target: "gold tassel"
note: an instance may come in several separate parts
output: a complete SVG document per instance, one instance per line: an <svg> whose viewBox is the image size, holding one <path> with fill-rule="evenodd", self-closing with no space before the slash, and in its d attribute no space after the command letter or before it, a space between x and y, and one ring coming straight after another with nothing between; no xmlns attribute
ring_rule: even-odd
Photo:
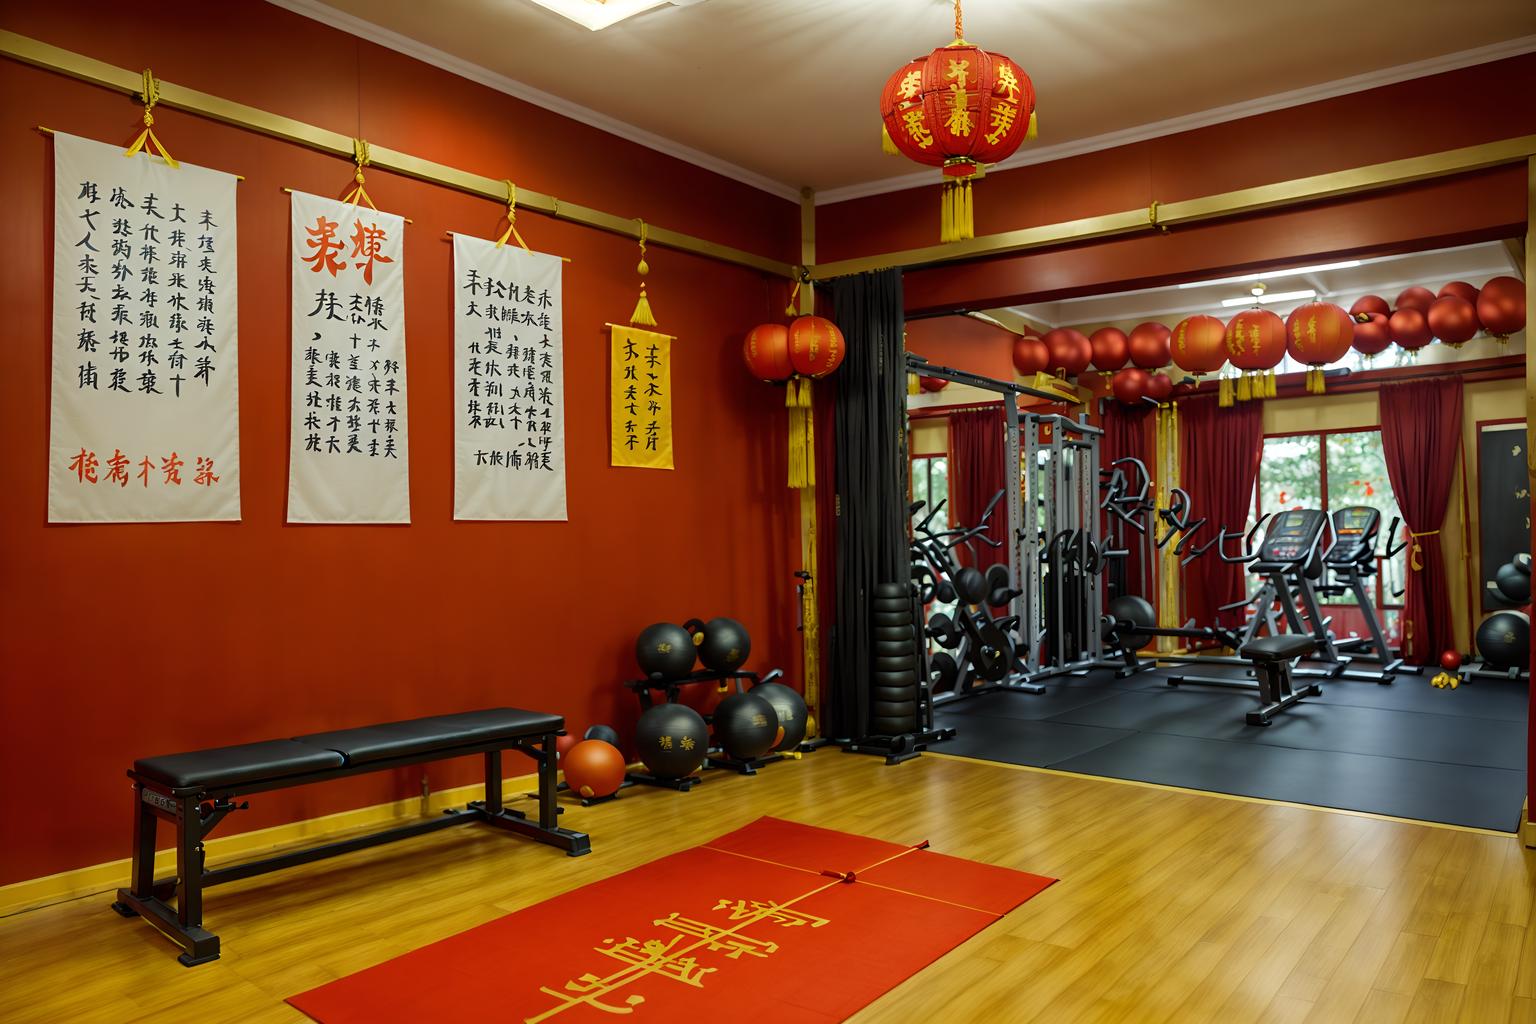
<svg viewBox="0 0 1536 1024"><path fill-rule="evenodd" d="M795 378L791 378L787 386L786 401L788 428L787 460L788 464L788 486L794 490L804 486L804 432L805 414L799 405Z"/></svg>
<svg viewBox="0 0 1536 1024"><path fill-rule="evenodd" d="M896 146L886 127L882 121L881 132L882 138L881 143L883 153L890 156L896 156L900 155L900 151Z"/></svg>
<svg viewBox="0 0 1536 1024"><path fill-rule="evenodd" d="M1249 374L1246 372L1239 376L1236 386L1236 399L1240 402L1244 402L1248 401L1253 397L1252 390L1252 386Z"/></svg>
<svg viewBox="0 0 1536 1024"><path fill-rule="evenodd" d="M1265 397L1272 398L1277 397L1277 376L1275 371L1272 369L1266 373L1266 382Z"/></svg>
<svg viewBox="0 0 1536 1024"><path fill-rule="evenodd" d="M1036 138L1038 134L1037 113L1032 111L1029 119L1027 131L1025 138L1027 142Z"/></svg>
<svg viewBox="0 0 1536 1024"><path fill-rule="evenodd" d="M815 469L814 410L810 378L802 380L800 398L802 407L804 455L804 487L815 487L816 478Z"/></svg>
<svg viewBox="0 0 1536 1024"><path fill-rule="evenodd" d="M918 374L914 373L907 374L907 395L917 395L921 392L920 379Z"/></svg>
<svg viewBox="0 0 1536 1024"><path fill-rule="evenodd" d="M1218 392L1218 406L1224 408L1233 406L1233 391L1231 378L1226 376L1219 377Z"/></svg>
<svg viewBox="0 0 1536 1024"><path fill-rule="evenodd" d="M653 315L644 287L642 287L638 301L630 320L631 324L642 326L656 326L657 322Z"/></svg>
<svg viewBox="0 0 1536 1024"><path fill-rule="evenodd" d="M941 211L941 242L946 243L974 238L974 223L971 184L970 178L955 180L944 183Z"/></svg>
<svg viewBox="0 0 1536 1024"><path fill-rule="evenodd" d="M1324 371L1320 366L1315 370L1316 374L1316 393L1321 395L1326 393L1326 379Z"/></svg>

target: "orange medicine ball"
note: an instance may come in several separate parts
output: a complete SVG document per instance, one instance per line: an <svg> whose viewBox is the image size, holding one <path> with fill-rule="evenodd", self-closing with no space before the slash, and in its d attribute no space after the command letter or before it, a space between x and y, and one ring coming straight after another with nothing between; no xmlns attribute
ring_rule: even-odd
<svg viewBox="0 0 1536 1024"><path fill-rule="evenodd" d="M816 316L803 316L794 320L788 328L790 358L794 371L802 375L817 378L827 376L841 364L845 354L845 341L839 329L829 320Z"/></svg>
<svg viewBox="0 0 1536 1024"><path fill-rule="evenodd" d="M793 369L790 357L787 326L769 323L757 326L747 333L743 346L743 358L753 375L764 381L783 381L791 376Z"/></svg>
<svg viewBox="0 0 1536 1024"><path fill-rule="evenodd" d="M615 746L602 740L588 739L579 742L566 751L560 761L569 788L585 798L609 796L618 791L625 779L626 765L623 755Z"/></svg>

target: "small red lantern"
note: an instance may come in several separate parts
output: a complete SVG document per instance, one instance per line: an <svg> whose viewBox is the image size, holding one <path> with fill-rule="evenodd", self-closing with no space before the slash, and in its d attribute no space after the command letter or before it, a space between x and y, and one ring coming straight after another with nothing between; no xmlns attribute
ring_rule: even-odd
<svg viewBox="0 0 1536 1024"><path fill-rule="evenodd" d="M1227 354L1233 367L1245 373L1238 381L1236 396L1240 401L1252 397L1266 397L1272 377L1264 374L1280 363L1286 352L1285 325L1275 313L1264 309L1250 309L1239 313L1228 323L1224 337ZM1256 384L1251 380L1255 374L1260 377Z"/></svg>
<svg viewBox="0 0 1536 1024"><path fill-rule="evenodd" d="M1476 304L1478 318L1489 333L1502 340L1524 328L1526 321L1525 283L1513 277L1501 276L1489 280L1480 291Z"/></svg>
<svg viewBox="0 0 1536 1024"><path fill-rule="evenodd" d="M1047 333L1043 339L1049 353L1050 360L1049 369L1061 377L1073 377L1086 370L1092 358L1092 347L1087 337L1073 328L1057 328Z"/></svg>
<svg viewBox="0 0 1536 1024"><path fill-rule="evenodd" d="M1388 316L1380 313L1371 313L1357 315L1352 346L1355 350L1368 357L1376 355L1386 350L1392 342L1390 333ZM1361 321L1360 316L1366 317Z"/></svg>
<svg viewBox="0 0 1536 1024"><path fill-rule="evenodd" d="M1476 311L1472 303L1456 294L1447 294L1435 299L1427 314L1428 326L1436 338L1447 344L1458 347L1474 337L1479 329Z"/></svg>
<svg viewBox="0 0 1536 1024"><path fill-rule="evenodd" d="M1322 394L1325 388L1322 366L1342 359L1349 350L1355 334L1355 322L1341 307L1328 303L1314 302L1295 309L1286 320L1286 340L1287 350L1293 358L1314 368L1308 371L1306 385L1308 392Z"/></svg>
<svg viewBox="0 0 1536 1024"><path fill-rule="evenodd" d="M1158 402L1166 401L1172 394L1174 387L1173 382L1167 374L1162 372L1156 372L1149 376L1145 390L1146 395Z"/></svg>
<svg viewBox="0 0 1536 1024"><path fill-rule="evenodd" d="M925 392L937 392L943 390L950 383L947 379L929 376L920 376L920 389Z"/></svg>
<svg viewBox="0 0 1536 1024"><path fill-rule="evenodd" d="M1392 310L1385 300L1376 295L1366 295L1357 300L1350 308L1349 312L1358 322L1362 322L1362 316L1373 314L1379 314L1385 317L1389 317Z"/></svg>
<svg viewBox="0 0 1536 1024"><path fill-rule="evenodd" d="M1437 298L1443 298L1451 294L1461 298L1475 306L1478 294L1478 289L1469 283L1462 281L1452 281L1443 286L1437 294Z"/></svg>
<svg viewBox="0 0 1536 1024"><path fill-rule="evenodd" d="M1124 366L1129 358L1129 339L1123 331L1113 327L1104 327L1094 332L1089 339L1092 356L1092 366L1099 371L1114 371Z"/></svg>
<svg viewBox="0 0 1536 1024"><path fill-rule="evenodd" d="M1195 315L1180 321L1172 331L1170 348L1173 362L1187 372L1197 374L1215 372L1225 364L1227 355L1224 341L1225 325L1217 318L1206 315Z"/></svg>
<svg viewBox="0 0 1536 1024"><path fill-rule="evenodd" d="M955 2L955 41L907 63L888 79L879 102L886 140L900 153L919 163L942 168L945 179L941 240L947 242L974 237L970 180L985 164L998 163L1014 153L1032 131L1036 98L1031 80L1017 64L1005 56L983 50L963 40L959 1Z"/></svg>
<svg viewBox="0 0 1536 1024"><path fill-rule="evenodd" d="M1135 367L1127 367L1114 373L1111 379L1111 390L1117 400L1128 405L1136 405L1140 403L1149 383L1149 375L1142 369Z"/></svg>
<svg viewBox="0 0 1536 1024"><path fill-rule="evenodd" d="M788 343L788 328L783 325L769 323L754 327L746 336L743 346L743 357L753 376L765 381L782 381L788 379L793 372Z"/></svg>
<svg viewBox="0 0 1536 1024"><path fill-rule="evenodd" d="M1433 339L1426 314L1417 308L1409 307L1395 310L1388 320L1389 333L1393 341L1406 350L1415 351L1429 344Z"/></svg>
<svg viewBox="0 0 1536 1024"><path fill-rule="evenodd" d="M1132 362L1139 367L1146 369L1156 369L1168 365L1170 358L1169 340L1171 332L1164 324L1155 322L1146 322L1136 326L1130 334L1128 347Z"/></svg>
<svg viewBox="0 0 1536 1024"><path fill-rule="evenodd" d="M1396 309L1415 309L1427 314L1430 307L1436 297L1429 289L1421 286L1412 286L1401 292L1397 298Z"/></svg>
<svg viewBox="0 0 1536 1024"><path fill-rule="evenodd" d="M796 373L813 378L821 378L833 372L841 363L845 354L845 341L839 329L829 320L816 316L803 316L794 320L787 330L789 353L792 366Z"/></svg>
<svg viewBox="0 0 1536 1024"><path fill-rule="evenodd" d="M1050 353L1045 344L1039 337L1025 336L1017 339L1014 343L1012 357L1015 368L1021 376L1032 377L1037 373L1047 370L1050 365Z"/></svg>

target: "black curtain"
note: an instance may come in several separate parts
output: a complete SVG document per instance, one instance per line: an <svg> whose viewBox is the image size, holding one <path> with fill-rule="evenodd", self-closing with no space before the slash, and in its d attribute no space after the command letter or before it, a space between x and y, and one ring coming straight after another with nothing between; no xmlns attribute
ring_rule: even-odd
<svg viewBox="0 0 1536 1024"><path fill-rule="evenodd" d="M825 733L833 737L858 738L866 736L869 714L868 684L873 646L870 597L875 584L906 581L910 573L906 512L908 485L906 442L906 384L902 279L899 269L835 279L827 285L834 319L847 341L846 358L833 379L836 383L834 445L837 550L834 611L825 713L830 716Z"/></svg>

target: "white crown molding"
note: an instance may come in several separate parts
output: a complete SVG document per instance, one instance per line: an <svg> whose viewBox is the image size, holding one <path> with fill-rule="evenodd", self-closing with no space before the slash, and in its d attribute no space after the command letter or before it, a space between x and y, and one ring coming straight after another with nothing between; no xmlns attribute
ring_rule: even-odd
<svg viewBox="0 0 1536 1024"><path fill-rule="evenodd" d="M395 51L567 118L739 182L777 197L799 203L799 189L588 108L537 89L503 75L360 18L328 6L318 0L266 0L273 5Z"/></svg>
<svg viewBox="0 0 1536 1024"><path fill-rule="evenodd" d="M1536 35L1529 35L1474 49L1461 51L1316 85L1064 143L1023 150L987 169L989 173L1038 164L1113 148L1274 111L1517 56L1536 51ZM932 170L820 191L815 196L817 206L938 184Z"/></svg>

